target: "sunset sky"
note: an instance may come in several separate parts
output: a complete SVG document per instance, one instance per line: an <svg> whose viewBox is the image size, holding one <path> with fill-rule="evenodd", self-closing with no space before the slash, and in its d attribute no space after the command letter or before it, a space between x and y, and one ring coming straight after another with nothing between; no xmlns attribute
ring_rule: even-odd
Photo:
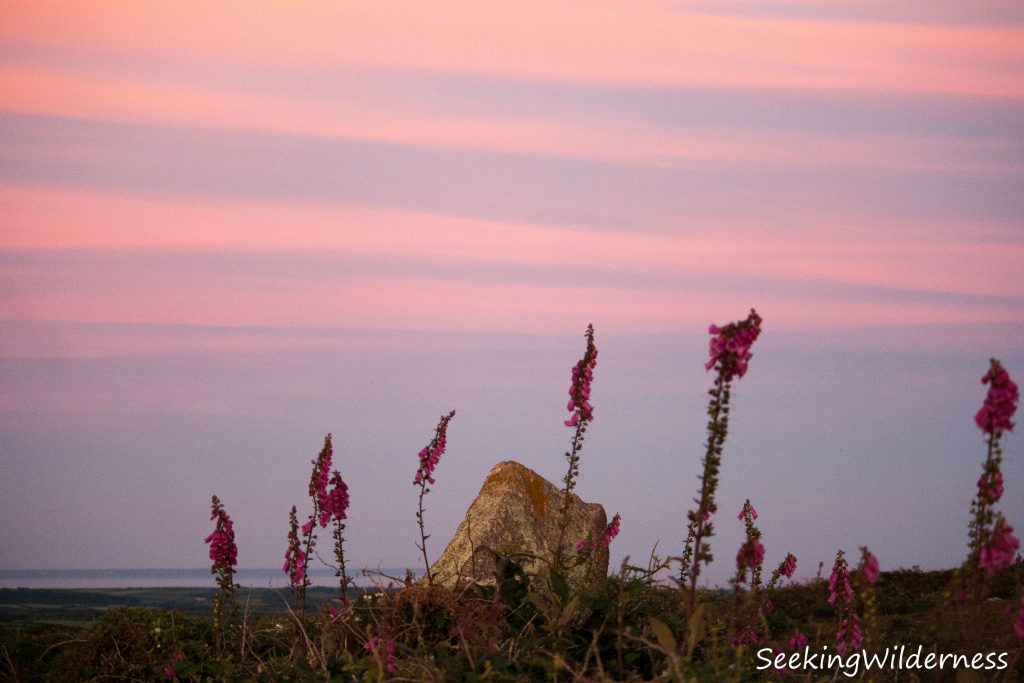
<svg viewBox="0 0 1024 683"><path fill-rule="evenodd" d="M1024 3L1008 0L797 0L621 1L33 2L0 5L0 568L202 567L211 493L220 496L235 522L242 566L278 566L285 550L289 507L308 508L309 464L329 431L352 498L346 548L354 566L418 566L414 470L440 414L457 410L426 513L431 557L437 558L493 464L514 458L557 483L566 471L569 370L584 351L583 330L593 322L600 351L593 392L595 419L582 458L578 494L623 515L611 562L680 553L703 452L708 324L740 319L754 306L765 320L749 373L736 385L733 429L725 451L712 581L725 581L743 533L736 516L746 497L758 508L769 565L794 552L805 579L839 550L870 546L884 567L953 567L965 557L969 506L985 451L974 421L990 356L999 357L1019 383L1024 374ZM1004 513L1024 531L1024 449L1018 434L1006 436Z"/></svg>

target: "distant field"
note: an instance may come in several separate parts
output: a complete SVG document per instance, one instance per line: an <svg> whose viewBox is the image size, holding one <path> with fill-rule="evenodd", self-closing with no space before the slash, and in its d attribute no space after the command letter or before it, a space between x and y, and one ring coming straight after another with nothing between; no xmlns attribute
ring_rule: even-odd
<svg viewBox="0 0 1024 683"><path fill-rule="evenodd" d="M28 626L48 624L82 624L98 620L112 607L149 607L167 610L176 610L190 616L210 616L216 588L130 588L108 589L17 589L1 588L0 593L0 624L7 626ZM285 604L291 601L290 591L261 588L244 588L239 590L238 599L241 608L252 615L263 615L285 613ZM316 609L327 600L337 598L337 588L311 587L307 589L307 604Z"/></svg>

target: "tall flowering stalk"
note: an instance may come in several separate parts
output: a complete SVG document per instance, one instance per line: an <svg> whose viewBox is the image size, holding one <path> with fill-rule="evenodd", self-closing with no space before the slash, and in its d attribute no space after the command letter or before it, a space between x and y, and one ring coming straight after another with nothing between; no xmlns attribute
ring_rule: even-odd
<svg viewBox="0 0 1024 683"><path fill-rule="evenodd" d="M834 606L839 624L836 634L836 646L839 653L843 655L861 650L863 643L863 634L860 623L860 618L854 607L855 592L852 587L848 564L844 556L844 551L838 550L828 583L829 593L828 603Z"/></svg>
<svg viewBox="0 0 1024 683"><path fill-rule="evenodd" d="M237 622L237 603L235 597L235 586L234 578L237 561L237 547L232 522L217 496L213 495L211 501L211 521L216 519L215 530L203 541L210 546L209 555L212 562L211 573L217 576L216 580L219 590L214 599L214 610L213 625L218 646L222 643L225 622L224 609L226 603L230 610L227 624L233 628Z"/></svg>
<svg viewBox="0 0 1024 683"><path fill-rule="evenodd" d="M293 505L290 511L289 522L288 547L284 556L285 560L283 571L288 575L295 602L300 614L304 612L306 587L310 584L306 574L308 559L302 548L299 536L299 527L297 515L297 508Z"/></svg>
<svg viewBox="0 0 1024 683"><path fill-rule="evenodd" d="M977 482L977 491L971 506L971 520L969 526L969 553L963 571L966 581L957 593L969 602L967 609L969 616L968 637L977 640L982 619L982 604L989 578L999 573L1013 562L1021 543L1013 534L1014 529L995 507L1004 492L1004 482L1001 467L1002 455L1001 440L1004 431L1010 431L1014 428L1013 418L1019 399L1019 390L999 361L993 358L987 371L980 379L988 388L983 404L975 416L975 423L985 436L987 451L982 473Z"/></svg>
<svg viewBox="0 0 1024 683"><path fill-rule="evenodd" d="M420 487L419 498L419 505L416 517L421 534L421 541L418 546L422 552L428 583L432 585L432 575L426 549L426 541L429 536L425 531L424 515L425 509L423 505L425 495L431 490L426 486L435 484L433 472L445 450L448 424L455 414L453 409L449 414L441 417L435 431L435 435L428 445L419 452L419 467L414 477L413 484Z"/></svg>
<svg viewBox="0 0 1024 683"><path fill-rule="evenodd" d="M968 574L974 577L972 584L972 598L979 601L982 586L981 569L990 576L998 573L1013 561L1019 542L1013 535L1013 528L995 508L1003 493L1002 457L1001 440L1003 432L1014 429L1012 419L1019 400L1019 389L997 359L991 359L989 371L980 380L989 386L985 400L974 421L986 436L987 454L982 474L977 483L978 491L972 503L972 519L969 530L970 550L968 561Z"/></svg>
<svg viewBox="0 0 1024 683"><path fill-rule="evenodd" d="M733 619L736 632L733 638L733 645L756 644L761 641L758 634L760 603L758 594L760 590L760 579L765 553L761 540L761 533L754 523L758 513L747 499L737 518L745 523L745 539L737 553L736 562L736 574L733 580L734 597L733 602ZM750 609L744 614L739 614L743 602L747 602ZM750 578L749 584L745 587L748 570Z"/></svg>
<svg viewBox="0 0 1024 683"><path fill-rule="evenodd" d="M759 643L766 628L766 618L774 609L771 599L781 577L791 578L797 566L797 558L789 553L773 572L768 583L762 586L761 581L765 552L761 539L761 533L754 523L759 514L747 499L737 518L745 525L745 539L737 553L736 562L737 570L733 582L734 593L733 610L734 631L733 644L738 645ZM746 579L748 570L750 578L748 584Z"/></svg>
<svg viewBox="0 0 1024 683"><path fill-rule="evenodd" d="M349 581L345 568L343 546L345 524L349 499L348 488L337 470L331 471L333 455L332 435L328 433L325 437L323 446L317 457L310 461L312 468L308 490L308 494L312 502L312 510L305 523L299 526L296 506L292 507L290 514L290 528L283 570L288 576L300 612L304 611L305 589L310 583L308 579L308 565L315 552L317 540L316 526L323 528L333 521L335 525L333 531L335 557L338 562L335 575L339 577L343 600L348 604L347 589Z"/></svg>
<svg viewBox="0 0 1024 683"><path fill-rule="evenodd" d="M289 544L285 556L286 561L282 570L288 574L299 611L304 611L305 589L310 583L307 576L309 561L314 555L317 541L316 526L326 527L331 518L329 495L327 488L330 480L330 473L333 453L332 436L329 432L324 439L324 444L316 459L310 461L312 468L308 490L313 506L312 512L302 526L298 527L297 507L293 505L290 516Z"/></svg>
<svg viewBox="0 0 1024 683"><path fill-rule="evenodd" d="M866 650L871 650L877 644L876 639L878 628L877 606L875 590L875 585L880 577L880 571L878 561L875 555L869 551L867 547L861 546L861 559L856 572L857 593L861 603L865 627L863 635L863 643Z"/></svg>
<svg viewBox="0 0 1024 683"><path fill-rule="evenodd" d="M333 536L336 565L336 575L339 579L341 596L345 607L349 606L348 586L351 580L347 575L346 564L344 554L344 541L345 521L349 504L349 498L348 487L343 480L339 471L335 469L329 482L332 487L326 497L326 508L334 522Z"/></svg>
<svg viewBox="0 0 1024 683"><path fill-rule="evenodd" d="M589 423L593 420L593 407L590 402L591 386L598 353L594 339L594 329L592 324L588 324L585 334L587 343L584 355L572 368L567 409L571 414L570 418L564 422L565 426L575 429L570 450L565 453L568 463L568 470L564 477L563 502L559 540L556 548L554 566L560 571L562 570L565 536L567 529L570 504L570 495L575 487L579 471L580 455Z"/></svg>
<svg viewBox="0 0 1024 683"><path fill-rule="evenodd" d="M312 468L308 490L308 494L313 504L313 509L302 529L307 564L314 553L317 537L315 530L317 523L322 528L326 527L331 517L329 507L328 492L333 454L332 434L328 433L325 438L323 447L316 459L310 461Z"/></svg>
<svg viewBox="0 0 1024 683"><path fill-rule="evenodd" d="M710 391L708 431L699 496L695 500L697 507L688 513L689 526L680 568L680 585L688 588L686 595L688 606L692 612L701 564L709 564L713 559L708 539L714 532L711 516L718 510L714 497L717 486L723 446L727 436L731 382L745 374L751 357L750 348L760 334L762 318L752 308L747 319L721 327L710 325L709 334L713 335L709 343L710 360L706 363L706 370L715 369L716 375L713 387Z"/></svg>
<svg viewBox="0 0 1024 683"><path fill-rule="evenodd" d="M744 522L746 538L736 557L737 573L734 583L738 586L744 584L748 568L750 572L750 588L754 589L760 585L761 572L764 559L764 548L760 540L762 535L754 522L759 515L748 499L738 515L737 519Z"/></svg>

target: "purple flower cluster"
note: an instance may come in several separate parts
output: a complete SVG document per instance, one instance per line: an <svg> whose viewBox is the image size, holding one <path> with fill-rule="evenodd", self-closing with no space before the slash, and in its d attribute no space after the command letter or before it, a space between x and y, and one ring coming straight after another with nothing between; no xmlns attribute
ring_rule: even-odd
<svg viewBox="0 0 1024 683"><path fill-rule="evenodd" d="M744 505L737 517L738 520L743 521L745 516L749 512L752 519L758 519L758 514L755 508L750 503L748 499Z"/></svg>
<svg viewBox="0 0 1024 683"><path fill-rule="evenodd" d="M793 554L788 554L784 562L781 570L781 574L791 579L797 567L797 559Z"/></svg>
<svg viewBox="0 0 1024 683"><path fill-rule="evenodd" d="M743 644L755 645L760 642L760 638L754 629L749 627L744 627L732 640L732 645L745 645Z"/></svg>
<svg viewBox="0 0 1024 683"><path fill-rule="evenodd" d="M620 530L621 516L617 512L611 521L603 531L600 539L591 541L589 546L589 550L596 550L599 544L606 548L608 548L615 537L619 534ZM588 538L581 539L577 542L575 547L578 552L583 552L588 550Z"/></svg>
<svg viewBox="0 0 1024 683"><path fill-rule="evenodd" d="M305 588L307 554L302 550L299 535L299 527L297 521L297 511L295 506L292 506L289 516L290 528L288 536L288 547L284 555L285 560L283 571L289 575L291 586L298 588ZM308 534L312 530L313 522L311 518L303 527L303 533Z"/></svg>
<svg viewBox="0 0 1024 683"><path fill-rule="evenodd" d="M333 520L342 520L346 518L346 513L349 502L348 489L337 470L331 473L333 454L332 435L328 434L325 438L324 446L316 459L311 461L313 467L308 492L314 503L314 514L301 527L302 534L309 537L317 523L324 528ZM329 491L328 486L332 487Z"/></svg>
<svg viewBox="0 0 1024 683"><path fill-rule="evenodd" d="M175 665L180 662L186 661L186 658L184 654L180 652L176 652L169 662L164 667L163 672L164 676L170 679L177 679L177 673L175 669Z"/></svg>
<svg viewBox="0 0 1024 683"><path fill-rule="evenodd" d="M862 571L864 579L868 584L872 584L876 583L880 576L880 571L878 561L875 555L867 551L863 562Z"/></svg>
<svg viewBox="0 0 1024 683"><path fill-rule="evenodd" d="M835 606L840 619L839 627L836 633L837 651L842 654L859 651L863 644L863 632L860 625L860 618L853 608L854 591L850 579L849 569L842 550L839 550L828 583L829 595L828 602Z"/></svg>
<svg viewBox="0 0 1024 683"><path fill-rule="evenodd" d="M736 559L738 569L742 572L747 568L755 568L763 563L765 550L763 546L757 538L749 538L741 546Z"/></svg>
<svg viewBox="0 0 1024 683"><path fill-rule="evenodd" d="M855 612L851 612L849 617L841 621L840 627L836 634L837 650L841 655L848 651L855 652L861 649L863 642L863 633L861 628L859 615Z"/></svg>
<svg viewBox="0 0 1024 683"><path fill-rule="evenodd" d="M992 359L990 370L981 379L982 383L990 385L983 405L976 415L975 420L978 427L985 433L991 433L1013 429L1014 424L1011 419L1015 412L1019 398L1018 386L1011 380L1007 372L996 359Z"/></svg>
<svg viewBox="0 0 1024 683"><path fill-rule="evenodd" d="M838 599L840 604L848 604L853 600L854 592L850 580L849 572L846 563L844 559L837 559L828 582L829 595L828 602L830 604L835 605Z"/></svg>
<svg viewBox="0 0 1024 683"><path fill-rule="evenodd" d="M751 355L750 348L759 335L762 318L752 309L746 320L729 324L723 327L712 324L709 328L709 334L715 335L709 342L710 359L706 364L706 369L711 370L716 364L720 365L725 374L725 380L729 381L735 377L741 377L746 373Z"/></svg>
<svg viewBox="0 0 1024 683"><path fill-rule="evenodd" d="M309 495L315 501L316 507L319 512L318 520L320 527L326 527L331 518L327 500L328 496L327 488L330 478L333 450L331 433L325 437L324 447L316 459L312 461L313 470L309 487ZM303 526L303 532L308 535L312 527L312 520Z"/></svg>
<svg viewBox="0 0 1024 683"><path fill-rule="evenodd" d="M986 500L989 504L998 502L1002 495L1004 489L1003 482L1003 476L1000 470L994 468L994 471L985 471L980 477L977 483L979 491L979 496Z"/></svg>
<svg viewBox="0 0 1024 683"><path fill-rule="evenodd" d="M215 530L203 541L210 545L209 556L214 565L211 569L211 573L216 573L218 567L223 568L233 568L237 563L237 548L234 538L233 523L222 506L216 505L210 520L217 520Z"/></svg>
<svg viewBox="0 0 1024 683"><path fill-rule="evenodd" d="M613 539L619 534L621 518L620 514L616 513L611 521L607 526L602 536L601 541L605 548L609 547Z"/></svg>
<svg viewBox="0 0 1024 683"><path fill-rule="evenodd" d="M292 586L299 586L303 585L306 575L306 557L296 540L295 544L291 544L285 554L285 562L282 570L289 575Z"/></svg>
<svg viewBox="0 0 1024 683"><path fill-rule="evenodd" d="M589 401L590 397L592 380L598 352L594 342L594 333L593 326L589 325L587 329L587 348L583 357L572 369L572 380L569 392L570 398L566 409L573 413L570 419L563 424L568 427L576 427L581 419L586 422L593 420L593 408Z"/></svg>
<svg viewBox="0 0 1024 683"><path fill-rule="evenodd" d="M393 660L395 649L393 640L386 640L374 635L365 643L364 648L381 663L388 674L393 675L397 674L397 668ZM380 661L383 654L383 662Z"/></svg>
<svg viewBox="0 0 1024 683"><path fill-rule="evenodd" d="M445 450L446 446L446 438L447 420L443 420L439 426L435 440L422 449L418 454L419 460L419 468L416 473L414 478L413 485L419 485L424 481L432 485L435 483L432 474Z"/></svg>
<svg viewBox="0 0 1024 683"><path fill-rule="evenodd" d="M326 496L324 503L324 511L328 514L329 518L339 521L346 519L347 515L347 509L349 505L349 498L348 487L341 477L340 473L335 469L329 483L332 487Z"/></svg>
<svg viewBox="0 0 1024 683"><path fill-rule="evenodd" d="M980 566L987 571L990 576L998 573L1010 565L1013 561L1020 544L1018 539L1013 536L1013 527L1000 518L993 532L990 542L981 550L979 560Z"/></svg>

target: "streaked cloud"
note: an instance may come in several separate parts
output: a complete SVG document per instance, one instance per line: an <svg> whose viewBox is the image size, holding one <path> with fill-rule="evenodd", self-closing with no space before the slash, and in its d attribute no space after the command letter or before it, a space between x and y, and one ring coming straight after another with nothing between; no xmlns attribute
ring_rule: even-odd
<svg viewBox="0 0 1024 683"><path fill-rule="evenodd" d="M958 139L860 134L841 136L795 131L713 126L674 126L630 119L501 116L455 111L438 111L430 106L396 108L393 102L354 100L337 97L294 96L229 90L208 85L155 84L139 77L48 68L0 67L0 79L9 86L5 110L26 114L66 116L115 122L218 129L242 129L336 138L346 138L431 147L453 147L510 153L568 157L624 165L701 167L721 165L756 165L767 168L856 166L915 170L1017 172L1024 170L1018 142L1008 138Z"/></svg>
<svg viewBox="0 0 1024 683"><path fill-rule="evenodd" d="M1017 98L1024 93L1019 47L1024 40L1021 27L944 25L715 14L655 3L545 2L431 3L430 8L409 0L368 3L315 3L303 13L284 3L267 3L257 13L244 4L228 2L213 7L135 4L116 1L71 7L43 2L5 10L7 41L16 45L59 46L70 51L99 51L113 59L129 60L144 54L191 63L232 63L283 64L293 67L350 65L429 69L564 81L809 88L958 93ZM813 54L814 69L805 65ZM422 37L430 36L428 50Z"/></svg>

